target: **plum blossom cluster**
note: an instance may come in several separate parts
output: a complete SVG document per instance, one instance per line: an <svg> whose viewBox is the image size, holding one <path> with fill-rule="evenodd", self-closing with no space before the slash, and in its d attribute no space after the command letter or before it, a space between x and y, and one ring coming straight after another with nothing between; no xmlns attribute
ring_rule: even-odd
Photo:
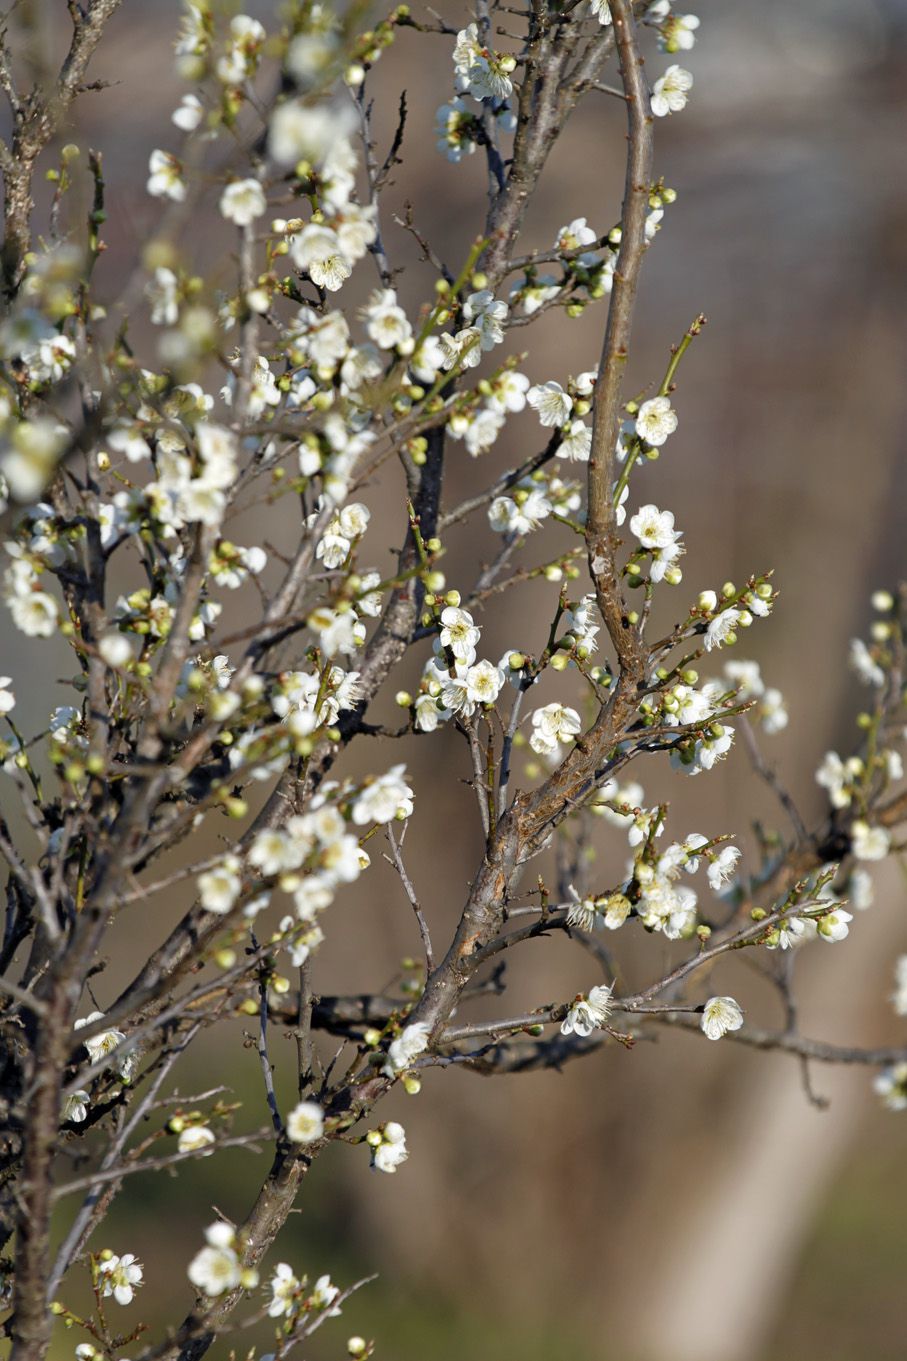
<svg viewBox="0 0 907 1361"><path fill-rule="evenodd" d="M514 91L511 76L518 64L511 54L497 52L486 43L487 33L480 37L478 23L471 23L458 32L452 56L456 93L452 100L440 106L436 114L436 133L438 149L453 163L473 153L485 134L486 113L498 133L513 133L516 126L516 115L510 101Z"/></svg>
<svg viewBox="0 0 907 1361"><path fill-rule="evenodd" d="M267 1311L269 1318L283 1320L284 1329L289 1330L300 1315L323 1314L333 1318L341 1315L341 1307L336 1303L341 1293L328 1274L319 1276L311 1287L306 1276L297 1277L289 1263L281 1262L276 1265L267 1285L269 1296Z"/></svg>
<svg viewBox="0 0 907 1361"><path fill-rule="evenodd" d="M258 1272L309 1171L330 1143L355 1145L374 1171L394 1176L409 1158L405 1127L375 1110L456 1063L488 1073L554 1064L676 1020L710 1040L748 1038L742 1004L701 981L728 949L754 948L787 1002L792 951L814 940L842 943L873 900L872 866L900 849L903 814L903 600L879 591L868 639L854 639L848 657L865 705L853 753L828 751L816 775L830 805L813 831L771 774L796 834L667 836L668 804L647 796L631 764L660 758L665 775L710 771L733 752L738 723L759 768L757 738L789 727L788 705L757 663L731 651L777 600L771 572L697 591L661 627L657 614L689 570L681 507L667 508L652 479L683 441L678 365L704 323L701 315L671 352L666 373L628 401L600 369L538 368L515 344L554 309L576 318L632 276L676 196L660 177L644 185L644 209L606 230L575 215L539 244L521 217L548 151L537 95L570 101L599 83L585 59L557 67L562 46L605 64L615 37L609 0L562 6L547 34L502 39L482 12L463 20L453 47L455 96L437 112L438 144L452 162L480 150L488 172L489 216L445 262L415 211L393 218L382 197L412 131L404 101L389 147L372 121L371 66L400 33L425 27L401 6L356 36L356 13L309 2L287 6L276 23L186 0L175 64L188 86L148 164L147 189L162 227L151 234L129 307L97 300L105 181L96 152L88 156L93 206L87 221L70 190L81 152L62 150L50 229L4 267L6 313L0 324L0 502L8 515L0 592L15 627L67 693L35 701L12 659L0 681L0 772L25 817L0 821L0 855L8 865L5 1014L16 1026L10 1107L25 1149L85 1144L112 1196L141 1172L271 1143L273 1156L250 1220L211 1223L186 1269L197 1295L187 1328L229 1313L253 1289L283 1354L346 1299L326 1274L312 1282L287 1260ZM438 905L405 839L421 754L468 799L479 851L455 934L441 941ZM384 894L370 861L385 842L412 944L395 969L353 989L325 991L323 944L355 931L356 913ZM555 932L597 953L606 976L510 1020L479 1011L506 983L499 954ZM242 1103L220 1088L185 1099L164 1085L196 1032L225 1020L260 1082L264 1129L241 1124ZM176 891L185 903L129 978L101 965L109 920L144 938ZM648 26L668 58L693 48L699 20L661 1L625 10L626 34ZM200 275L169 221L210 208L230 248L214 278ZM96 1301L132 1305L145 1277L135 1254L88 1254ZM688 103L693 77L675 63L655 74L645 134ZM648 937L659 974L634 998L609 950ZM53 1172L13 1187L11 1236L53 1201ZM83 1215L99 1203L93 1186L71 1233L53 1237L63 1271L84 1253ZM906 1065L892 1064L875 1081L887 1106L907 1109ZM450 588L441 561L470 517L480 526ZM894 967L893 1009L907 1015L907 963ZM443 839L445 825L427 809L412 832ZM33 1291L41 1310L57 1289L55 1264ZM499 612L499 596L527 589L527 611ZM621 847L600 879L597 857L617 832ZM412 237L422 256L401 269L400 242Z"/></svg>
<svg viewBox="0 0 907 1361"><path fill-rule="evenodd" d="M404 767L399 765L361 787L327 785L316 797L309 812L290 817L282 827L263 829L252 839L244 859L230 852L198 877L199 904L208 912L224 916L238 914L251 921L268 906L275 891L292 899L294 912L282 918L273 942L284 944L294 967L300 967L325 937L320 918L341 888L355 882L371 861L361 844L360 831L412 815L414 794L404 778Z"/></svg>

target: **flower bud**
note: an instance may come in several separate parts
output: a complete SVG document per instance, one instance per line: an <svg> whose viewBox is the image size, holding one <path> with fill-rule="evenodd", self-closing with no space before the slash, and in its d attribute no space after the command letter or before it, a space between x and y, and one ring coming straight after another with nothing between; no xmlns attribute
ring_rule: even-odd
<svg viewBox="0 0 907 1361"><path fill-rule="evenodd" d="M558 672L563 672L569 665L569 658L563 653L557 653L551 658L550 665L552 669Z"/></svg>
<svg viewBox="0 0 907 1361"><path fill-rule="evenodd" d="M395 699L396 705L402 708L409 708L413 702L411 694L408 691L403 690L396 692Z"/></svg>
<svg viewBox="0 0 907 1361"><path fill-rule="evenodd" d="M699 593L697 602L699 609L705 612L710 613L714 611L718 602L718 598L716 592L712 590L705 590Z"/></svg>

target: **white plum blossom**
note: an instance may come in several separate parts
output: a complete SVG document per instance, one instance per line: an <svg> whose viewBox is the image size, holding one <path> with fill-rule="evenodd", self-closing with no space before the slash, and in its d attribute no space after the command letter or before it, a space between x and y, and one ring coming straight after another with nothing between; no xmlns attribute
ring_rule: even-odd
<svg viewBox="0 0 907 1361"><path fill-rule="evenodd" d="M202 907L215 914L225 914L230 911L241 891L241 863L236 855L228 855L219 864L199 875L197 883Z"/></svg>
<svg viewBox="0 0 907 1361"><path fill-rule="evenodd" d="M907 953L898 957L895 967L895 991L892 995L892 1003L897 1016L907 1016Z"/></svg>
<svg viewBox="0 0 907 1361"><path fill-rule="evenodd" d="M332 610L326 607L321 607L312 612L308 620L308 627L319 635L319 645L328 658L340 653L351 656L360 648L365 639L366 631L353 610Z"/></svg>
<svg viewBox="0 0 907 1361"><path fill-rule="evenodd" d="M699 1027L709 1040L719 1040L729 1032L739 1030L744 1024L744 1015L742 1009L732 997L718 996L709 999L704 1005Z"/></svg>
<svg viewBox="0 0 907 1361"><path fill-rule="evenodd" d="M263 189L259 181L253 177L229 183L222 192L219 205L222 216L240 227L248 226L266 212L267 204Z"/></svg>
<svg viewBox="0 0 907 1361"><path fill-rule="evenodd" d="M817 934L822 939L832 943L845 939L849 933L849 923L853 920L852 915L837 905L834 910L816 919Z"/></svg>
<svg viewBox="0 0 907 1361"><path fill-rule="evenodd" d="M179 316L178 279L174 271L164 266L156 268L144 291L151 305L151 319L154 325L175 326Z"/></svg>
<svg viewBox="0 0 907 1361"><path fill-rule="evenodd" d="M882 826L873 826L861 819L853 822L851 829L852 854L859 860L883 860L890 850L891 842L890 833Z"/></svg>
<svg viewBox="0 0 907 1361"><path fill-rule="evenodd" d="M8 491L18 502L32 502L41 495L54 472L67 439L66 429L55 420L45 416L35 415L26 422L19 423L13 431L11 445L0 454L0 469Z"/></svg>
<svg viewBox="0 0 907 1361"><path fill-rule="evenodd" d="M463 679L467 696L472 702L488 705L494 704L504 683L504 676L500 669L487 661L481 661L468 668Z"/></svg>
<svg viewBox="0 0 907 1361"><path fill-rule="evenodd" d="M655 81L652 91L651 104L652 113L658 117L664 117L680 111L687 105L689 93L693 85L693 76L679 65L671 65L659 79Z"/></svg>
<svg viewBox="0 0 907 1361"><path fill-rule="evenodd" d="M478 330L482 349L486 352L504 340L504 326L509 310L507 304L495 298L490 290L484 289L468 295L463 305L462 312L463 318Z"/></svg>
<svg viewBox="0 0 907 1361"><path fill-rule="evenodd" d="M756 706L755 712L758 717L764 731L769 734L774 734L783 730L788 725L789 717L783 696L777 688L767 687L764 691Z"/></svg>
<svg viewBox="0 0 907 1361"><path fill-rule="evenodd" d="M728 607L715 617L709 624L705 633L705 650L710 651L734 640L735 636L735 630L741 618L741 611L734 607Z"/></svg>
<svg viewBox="0 0 907 1361"><path fill-rule="evenodd" d="M590 458L592 433L591 427L581 420L573 420L566 428L556 452L558 458L574 462L588 462Z"/></svg>
<svg viewBox="0 0 907 1361"><path fill-rule="evenodd" d="M0 714L10 713L15 706L15 697L12 691L8 688L12 682L10 677L6 676L0 676Z"/></svg>
<svg viewBox="0 0 907 1361"><path fill-rule="evenodd" d="M93 1064L110 1055L126 1038L124 1033L116 1029L112 1028L101 1031L85 1040L84 1045L90 1060ZM94 1011L83 1019L75 1021L74 1027L77 1031L104 1018L101 1011Z"/></svg>
<svg viewBox="0 0 907 1361"><path fill-rule="evenodd" d="M765 692L765 686L761 676L759 664L754 661L742 659L734 659L726 661L723 669L725 677L734 685L737 690L740 698L746 700L759 697ZM711 608L714 609L717 602L717 596Z"/></svg>
<svg viewBox="0 0 907 1361"><path fill-rule="evenodd" d="M529 380L525 375L514 370L506 370L491 381L492 393L488 399L489 405L506 412L517 413L525 409L527 391L530 385Z"/></svg>
<svg viewBox="0 0 907 1361"><path fill-rule="evenodd" d="M481 409L470 419L464 434L464 441L471 456L475 457L491 448L505 424L505 414L498 408L489 404ZM448 426L449 431L453 434L452 426Z"/></svg>
<svg viewBox="0 0 907 1361"><path fill-rule="evenodd" d="M203 1153L203 1156L209 1156L213 1153L216 1142L216 1137L213 1131L206 1125L191 1125L180 1132L177 1145L179 1153Z"/></svg>
<svg viewBox="0 0 907 1361"><path fill-rule="evenodd" d="M476 116L459 96L438 107L435 117L435 125L436 143L438 150L444 153L449 161L457 164L464 155L469 155L475 152L477 144L476 138L477 124Z"/></svg>
<svg viewBox="0 0 907 1361"><path fill-rule="evenodd" d="M581 898L574 886L570 883L567 890L571 902L567 912L567 924L588 931L600 929L605 925L605 917L599 909L597 901L591 897Z"/></svg>
<svg viewBox="0 0 907 1361"><path fill-rule="evenodd" d="M696 39L696 32L701 24L698 16L691 14L686 15L670 15L663 20L660 27L660 44L663 50L670 52L691 50L694 46Z"/></svg>
<svg viewBox="0 0 907 1361"><path fill-rule="evenodd" d="M578 250L583 246L597 243L597 233L588 225L585 217L573 220L558 231L554 244L556 250L566 252L573 252ZM597 258L594 253L588 252L578 256L579 262L587 266L596 262Z"/></svg>
<svg viewBox="0 0 907 1361"><path fill-rule="evenodd" d="M901 1111L907 1109L907 1063L902 1062L882 1070L874 1080L873 1085L874 1090L882 1099L886 1107L893 1111Z"/></svg>
<svg viewBox="0 0 907 1361"><path fill-rule="evenodd" d="M597 638L601 626L594 595L589 594L585 596L565 613L565 621L570 631L575 636L577 648L583 649L588 654L597 650Z"/></svg>
<svg viewBox="0 0 907 1361"><path fill-rule="evenodd" d="M612 1008L612 986L602 984L594 986L587 995L579 995L571 1005L559 1029L563 1035L575 1034L581 1037L588 1037L595 1029L604 1027Z"/></svg>
<svg viewBox="0 0 907 1361"><path fill-rule="evenodd" d="M294 1143L308 1144L316 1141L322 1137L324 1132L324 1113L320 1105L313 1101L305 1100L298 1103L288 1114L286 1120L287 1137Z"/></svg>
<svg viewBox="0 0 907 1361"><path fill-rule="evenodd" d="M151 153L149 161L149 176L146 187L148 194L154 197L165 197L177 202L183 202L186 196L186 184L182 177L182 166L178 159L165 151L158 149Z"/></svg>
<svg viewBox="0 0 907 1361"><path fill-rule="evenodd" d="M527 393L527 402L537 413L540 423L546 427L561 426L566 422L573 408L573 400L557 381L551 380L543 384L530 387Z"/></svg>
<svg viewBox="0 0 907 1361"><path fill-rule="evenodd" d="M579 734L583 728L580 716L576 710L555 702L535 711L532 716L532 733L529 739L530 748L540 755L551 755L560 743L568 741Z"/></svg>
<svg viewBox="0 0 907 1361"><path fill-rule="evenodd" d="M405 765L399 763L384 775L377 778L365 786L353 803L351 816L355 825L362 826L372 823L385 824L397 819L411 817L413 810L413 792L404 779Z"/></svg>
<svg viewBox="0 0 907 1361"><path fill-rule="evenodd" d="M316 1281L309 1302L315 1308L322 1310L330 1310L328 1316L339 1316L341 1312L339 1307L330 1308L340 1293L339 1288L332 1283L329 1275L322 1275Z"/></svg>
<svg viewBox="0 0 907 1361"><path fill-rule="evenodd" d="M310 223L291 239L291 252L294 263L317 285L330 291L338 291L353 272L351 264L343 252L336 231L324 224Z"/></svg>
<svg viewBox="0 0 907 1361"><path fill-rule="evenodd" d="M301 1283L287 1263L278 1263L268 1284L272 1296L267 1309L269 1317L278 1318L293 1313L301 1287Z"/></svg>
<svg viewBox="0 0 907 1361"><path fill-rule="evenodd" d="M187 1273L190 1281L199 1291L212 1298L216 1297L241 1285L250 1288L257 1284L258 1275L254 1268L244 1268L240 1262L236 1247L236 1237L234 1229L224 1222L218 1222L205 1229L206 1246L190 1262Z"/></svg>
<svg viewBox="0 0 907 1361"><path fill-rule="evenodd" d="M316 166L323 166L329 154L354 133L358 120L354 109L346 103L336 104L321 103L306 105L293 99L278 105L271 116L269 131L269 150L274 159L283 165L294 164L304 160Z"/></svg>
<svg viewBox="0 0 907 1361"><path fill-rule="evenodd" d="M124 1307L133 1301L135 1288L143 1282L143 1268L133 1254L113 1255L106 1256L102 1254L98 1267L99 1283L103 1297L113 1296L117 1303Z"/></svg>
<svg viewBox="0 0 907 1361"><path fill-rule="evenodd" d="M734 846L724 846L709 865L707 871L708 881L713 891L717 892L733 877L736 866L741 854L740 850Z"/></svg>
<svg viewBox="0 0 907 1361"><path fill-rule="evenodd" d="M90 1103L90 1095L88 1091L83 1089L77 1089L65 1099L61 1116L61 1121L69 1121L75 1123L81 1123L85 1121Z"/></svg>
<svg viewBox="0 0 907 1361"><path fill-rule="evenodd" d="M864 911L872 906L874 899L874 892L872 876L868 871L855 866L850 873L847 888L847 894L851 905L858 911Z"/></svg>
<svg viewBox="0 0 907 1361"><path fill-rule="evenodd" d="M869 649L861 639L852 639L850 646L849 660L851 667L864 684L880 687L885 684L885 672L873 657Z"/></svg>
<svg viewBox="0 0 907 1361"><path fill-rule="evenodd" d="M200 100L196 95L191 93L183 96L179 105L171 116L171 121L181 130L187 132L194 131L200 124L204 115L204 110Z"/></svg>
<svg viewBox="0 0 907 1361"><path fill-rule="evenodd" d="M429 1042L430 1028L425 1022L415 1022L406 1026L402 1033L389 1044L386 1062L382 1070L386 1075L394 1077L412 1066L413 1061L426 1051Z"/></svg>
<svg viewBox="0 0 907 1361"><path fill-rule="evenodd" d="M833 751L828 751L815 775L816 782L828 791L831 804L835 808L843 808L848 806L852 799L851 782L856 772Z"/></svg>
<svg viewBox="0 0 907 1361"><path fill-rule="evenodd" d="M669 511L659 511L658 507L651 503L642 506L629 522L630 531L639 539L642 546L647 549L663 549L671 547L676 542L677 532L674 528L674 514Z"/></svg>
<svg viewBox="0 0 907 1361"><path fill-rule="evenodd" d="M442 369L449 371L457 367L468 368L476 367L482 360L482 334L477 326L468 326L453 335L446 333L440 337L443 354Z"/></svg>
<svg viewBox="0 0 907 1361"><path fill-rule="evenodd" d="M405 1131L402 1125L394 1121L388 1121L378 1130L369 1132L368 1139L372 1152L371 1168L384 1173L394 1174L398 1167L409 1157L405 1139Z"/></svg>
<svg viewBox="0 0 907 1361"><path fill-rule="evenodd" d="M369 336L380 349L397 349L402 353L411 351L413 347L412 327L397 299L395 290L390 287L373 291L366 306L361 310Z"/></svg>
<svg viewBox="0 0 907 1361"><path fill-rule="evenodd" d="M766 942L766 948L771 949L781 948L783 950L797 947L809 940L815 939L818 933L815 920L809 917L787 916L775 926Z"/></svg>
<svg viewBox="0 0 907 1361"><path fill-rule="evenodd" d="M476 646L480 638L480 631L475 625L472 615L467 611L455 606L448 606L441 612L441 622L442 626L439 636L439 640L442 646L449 649L457 660L469 664L474 660Z"/></svg>
<svg viewBox="0 0 907 1361"><path fill-rule="evenodd" d="M658 447L664 445L670 435L677 429L678 421L676 413L673 409L669 397L659 395L642 403L635 419L635 431L638 436L651 446Z"/></svg>

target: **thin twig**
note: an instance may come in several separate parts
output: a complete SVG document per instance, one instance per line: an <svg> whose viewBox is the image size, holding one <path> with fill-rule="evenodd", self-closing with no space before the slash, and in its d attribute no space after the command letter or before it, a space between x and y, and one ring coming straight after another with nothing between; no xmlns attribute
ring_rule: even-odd
<svg viewBox="0 0 907 1361"><path fill-rule="evenodd" d="M427 974L433 973L434 968L434 959L429 929L413 886L405 867L400 848L394 836L392 824L387 824L386 831L392 854L394 864L417 921L425 953Z"/></svg>

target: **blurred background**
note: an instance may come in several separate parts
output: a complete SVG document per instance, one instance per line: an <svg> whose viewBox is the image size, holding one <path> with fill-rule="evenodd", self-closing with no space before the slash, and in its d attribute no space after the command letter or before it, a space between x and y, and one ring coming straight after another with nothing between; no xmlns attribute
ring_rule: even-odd
<svg viewBox="0 0 907 1361"><path fill-rule="evenodd" d="M312 1361L339 1356L350 1332L377 1338L379 1356L397 1361L593 1357L600 1361L846 1361L903 1357L907 1174L903 1119L878 1109L868 1070L815 1069L812 1082L830 1108L809 1105L796 1062L668 1032L628 1052L615 1046L557 1072L488 1080L458 1071L430 1073L418 1101L394 1094L380 1116L404 1120L412 1155L395 1178L369 1175L365 1151L333 1147L319 1163L272 1258L344 1283L376 1270L381 1274L303 1352ZM679 194L645 263L627 392L660 382L671 348L700 310L710 321L683 363L674 400L681 424L661 460L638 474L632 499L671 507L688 545L683 584L659 608L667 626L699 589L774 567L781 596L773 620L748 634L738 652L756 659L790 704L789 730L762 743L811 825L824 807L812 775L827 749L849 750L862 694L845 664L848 639L868 629L870 592L903 576L906 503L907 0L765 0L757 5L695 0L702 25L694 52L680 55L697 82L687 111L657 125L656 170ZM103 150L109 189L102 290L113 301L161 216L144 191L150 149L179 147L169 116L185 89L172 70L176 0L125 0L90 71L116 85L79 101L76 141ZM433 112L452 93L451 38L404 32L370 78L379 148L388 147L402 86L411 107L403 161L383 206L385 243L408 305L425 298L434 280L392 218L411 200L416 224L454 269L482 227L485 187L480 155L453 167L434 149ZM856 918L846 946L810 945L797 961L803 1033L856 1044L898 1040L904 1031L888 1004L894 957L907 946L904 879L892 867L876 874L876 905ZM235 1218L248 1210L253 1154L228 1152L173 1177L137 1178L93 1247L134 1252L146 1263L145 1304L190 1300L184 1269L216 1207ZM405 758L418 794L406 860L438 944L452 928L478 848L465 751L450 731L430 741L367 749L342 769L376 769ZM549 247L559 227L579 215L603 232L619 219L624 115L617 100L591 95L574 117L550 163L525 228L524 249ZM377 862L354 900L340 905L315 970L317 992L380 987L419 944L397 878ZM746 834L756 819L787 830L739 746L724 765L699 780L634 767L649 800L671 799L670 833ZM506 1000L472 1003L469 1019L566 997L591 985L590 962L564 940L527 946ZM592 308L578 321L555 315L516 335L533 382L596 367L605 310ZM16 677L23 723L36 730L66 697L54 683L72 664L6 631L2 669ZM517 588L483 614L487 655L542 645L557 586ZM185 1092L221 1081L255 1104L258 1062L236 1027L180 1076ZM452 446L448 504L489 484L500 469L540 446L529 416L512 421L501 445L478 464ZM231 279L232 237L217 216L214 191L183 239L184 258L205 275ZM375 515L367 543L395 548L403 535L399 481L392 470L364 494ZM754 1019L781 1022L771 990L749 969L722 964L707 986L738 996ZM450 537L448 584L468 587L496 541L483 522ZM159 939L185 902L175 897L119 923L123 959ZM665 961L659 940L632 941L614 939L627 987L654 977ZM601 889L621 879L626 840L597 824L592 882ZM291 529L277 512L247 516L235 540L276 543ZM278 1090L291 1100L295 1046L277 1037ZM70 20L60 2L44 5L47 44L65 41ZM115 967L96 986L102 1008L124 980ZM274 3L245 7L274 28ZM650 47L650 80L671 61ZM133 341L151 343L143 317L135 317ZM462 25L466 12L445 3L444 19Z"/></svg>

